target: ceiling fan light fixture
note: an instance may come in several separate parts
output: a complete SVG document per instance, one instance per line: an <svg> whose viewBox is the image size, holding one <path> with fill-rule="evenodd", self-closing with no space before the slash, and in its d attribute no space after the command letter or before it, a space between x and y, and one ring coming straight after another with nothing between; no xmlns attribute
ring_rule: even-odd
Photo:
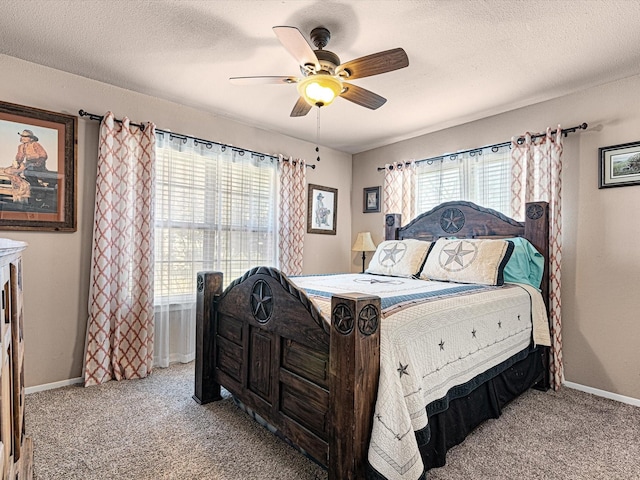
<svg viewBox="0 0 640 480"><path fill-rule="evenodd" d="M283 76L231 77L231 82L238 84L297 84L299 95L289 117L301 117L307 115L313 106L321 107L329 105L338 96L355 104L373 110L379 108L386 102L385 98L350 82L357 79L381 74L397 70L409 66L409 61L405 51L401 48L396 48L371 54L342 63L336 54L324 49L330 38L330 33L326 27L318 27L312 30L311 38L317 50L314 50L299 30L291 26L274 26L273 31L287 51L295 58L298 63L302 77Z"/></svg>
<svg viewBox="0 0 640 480"><path fill-rule="evenodd" d="M340 95L343 89L342 82L336 77L329 75L313 75L306 78L298 83L298 90L300 94L310 105L319 107L326 106L332 103L335 98Z"/></svg>

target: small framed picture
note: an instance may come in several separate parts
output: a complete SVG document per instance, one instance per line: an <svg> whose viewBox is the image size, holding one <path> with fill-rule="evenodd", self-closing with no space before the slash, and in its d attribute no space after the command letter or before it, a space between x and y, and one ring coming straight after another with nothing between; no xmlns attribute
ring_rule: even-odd
<svg viewBox="0 0 640 480"><path fill-rule="evenodd" d="M336 235L337 209L337 198L338 192L336 188L325 187L317 185L309 184L308 189L307 233L312 233Z"/></svg>
<svg viewBox="0 0 640 480"><path fill-rule="evenodd" d="M640 142L628 143L599 148L599 188L616 187L634 185L640 185Z"/></svg>
<svg viewBox="0 0 640 480"><path fill-rule="evenodd" d="M380 212L380 193L381 189L380 185L375 187L368 187L363 189L363 213L367 213Z"/></svg>

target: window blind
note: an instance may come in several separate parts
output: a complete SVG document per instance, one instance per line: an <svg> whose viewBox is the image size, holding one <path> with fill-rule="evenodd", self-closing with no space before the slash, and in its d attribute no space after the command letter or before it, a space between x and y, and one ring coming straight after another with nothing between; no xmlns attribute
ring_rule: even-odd
<svg viewBox="0 0 640 480"><path fill-rule="evenodd" d="M221 270L226 284L256 265L276 265L276 161L270 158L262 159L245 152L217 146L207 148L204 144L163 135L159 137L157 145L156 192L155 297L170 298L177 303L195 299L195 280L197 272L203 270Z"/></svg>
<svg viewBox="0 0 640 480"><path fill-rule="evenodd" d="M441 159L426 162L418 163L416 173L416 212L419 214L430 210L442 202L457 200L467 200L508 214L510 203L510 163L508 147L497 149L484 149L445 157Z"/></svg>

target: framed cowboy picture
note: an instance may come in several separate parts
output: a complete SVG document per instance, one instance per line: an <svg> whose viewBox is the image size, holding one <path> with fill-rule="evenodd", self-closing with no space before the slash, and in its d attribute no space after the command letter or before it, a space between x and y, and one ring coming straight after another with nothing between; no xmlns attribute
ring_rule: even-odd
<svg viewBox="0 0 640 480"><path fill-rule="evenodd" d="M77 117L4 102L0 102L0 230L33 230L76 231L76 173Z"/></svg>
<svg viewBox="0 0 640 480"><path fill-rule="evenodd" d="M336 235L337 210L337 189L317 185L309 184L308 189L307 233L312 233Z"/></svg>

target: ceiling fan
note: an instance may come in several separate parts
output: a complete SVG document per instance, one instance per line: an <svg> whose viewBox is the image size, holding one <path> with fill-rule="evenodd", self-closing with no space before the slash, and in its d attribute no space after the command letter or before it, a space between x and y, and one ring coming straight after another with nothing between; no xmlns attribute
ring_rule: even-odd
<svg viewBox="0 0 640 480"><path fill-rule="evenodd" d="M389 72L409 66L407 54L401 47L376 53L343 63L335 53L324 49L330 38L329 29L322 27L313 28L310 37L316 49L312 48L297 28L289 26L274 26L273 30L284 47L300 64L301 77L291 76L265 76L233 77L229 80L235 84L245 85L258 84L296 84L300 95L289 116L298 117L306 115L313 106L323 107L330 104L338 96L369 109L377 109L385 103L386 99L375 93L346 81Z"/></svg>

